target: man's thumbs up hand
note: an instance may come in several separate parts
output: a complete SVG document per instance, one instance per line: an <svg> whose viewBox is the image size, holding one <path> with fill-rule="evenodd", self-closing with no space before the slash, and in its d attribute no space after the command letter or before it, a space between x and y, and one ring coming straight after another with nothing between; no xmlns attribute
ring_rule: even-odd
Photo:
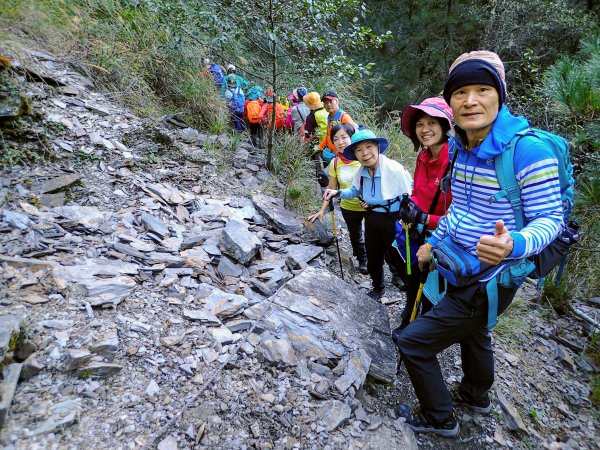
<svg viewBox="0 0 600 450"><path fill-rule="evenodd" d="M512 252L514 243L509 231L505 226L503 220L498 220L495 225L494 236L482 236L477 245L477 254L480 261L486 263L493 265L497 265Z"/></svg>

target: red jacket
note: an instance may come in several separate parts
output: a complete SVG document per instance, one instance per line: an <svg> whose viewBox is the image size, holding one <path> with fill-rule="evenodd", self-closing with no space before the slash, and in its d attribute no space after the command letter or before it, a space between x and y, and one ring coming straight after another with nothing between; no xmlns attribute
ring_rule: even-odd
<svg viewBox="0 0 600 450"><path fill-rule="evenodd" d="M432 154L428 147L420 151L417 158L414 176L414 184L411 199L426 213L428 213L439 185L446 169L449 163L448 152L448 142L446 142L440 152L439 156L436 160L432 160ZM437 204L429 219L428 229L435 229L441 216L445 215L447 209L451 202L451 193L445 194L441 192L438 199Z"/></svg>

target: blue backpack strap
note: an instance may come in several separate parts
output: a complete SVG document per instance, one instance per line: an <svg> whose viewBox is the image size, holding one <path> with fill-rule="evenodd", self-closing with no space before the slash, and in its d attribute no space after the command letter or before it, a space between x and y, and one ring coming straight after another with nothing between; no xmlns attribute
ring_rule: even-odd
<svg viewBox="0 0 600 450"><path fill-rule="evenodd" d="M498 286L497 275L487 282L486 286L486 290L488 301L488 313L487 328L489 332L496 326L498 319Z"/></svg>
<svg viewBox="0 0 600 450"><path fill-rule="evenodd" d="M495 168L496 174L501 190L490 197L490 201L497 201L505 196L510 203L514 213L517 230L521 230L525 225L525 218L520 195L521 191L515 174L514 155L517 141L526 133L517 133L509 143L504 151L495 157Z"/></svg>

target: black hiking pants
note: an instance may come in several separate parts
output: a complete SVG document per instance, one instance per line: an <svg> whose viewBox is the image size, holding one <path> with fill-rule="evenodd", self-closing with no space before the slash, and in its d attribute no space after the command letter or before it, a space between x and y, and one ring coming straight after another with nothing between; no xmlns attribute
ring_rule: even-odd
<svg viewBox="0 0 600 450"><path fill-rule="evenodd" d="M487 296L485 290L485 282L459 288L449 285L445 297L426 314L420 316L403 330L397 338L397 344L425 418L435 424L442 423L451 416L453 408L451 395L444 381L438 360L437 355L455 343L460 343L463 376L459 388L462 395L467 398L478 399L486 396L494 381L494 368L493 353L490 333L487 329ZM498 314L504 311L512 301L516 291L498 286Z"/></svg>
<svg viewBox="0 0 600 450"><path fill-rule="evenodd" d="M377 290L384 290L384 261L387 253L387 261L391 268L393 266L397 273L401 273L402 260L397 250L391 245L395 239L395 223L399 217L399 212L389 213L383 213L370 211L366 214L365 223L365 244L367 256L367 268L372 281L373 288Z"/></svg>
<svg viewBox="0 0 600 450"><path fill-rule="evenodd" d="M363 221L366 215L366 211L356 211L340 208L348 229L350 241L352 246L353 254L356 258L359 264L366 264L367 258L363 228Z"/></svg>
<svg viewBox="0 0 600 450"><path fill-rule="evenodd" d="M263 127L260 122L256 123L247 122L248 129L250 133L251 143L256 148L263 148Z"/></svg>

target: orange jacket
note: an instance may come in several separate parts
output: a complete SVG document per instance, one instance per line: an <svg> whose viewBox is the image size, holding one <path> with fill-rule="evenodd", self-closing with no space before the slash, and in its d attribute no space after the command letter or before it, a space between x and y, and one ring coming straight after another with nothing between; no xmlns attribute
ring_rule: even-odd
<svg viewBox="0 0 600 450"><path fill-rule="evenodd" d="M260 117L261 121L266 128L271 128L272 119L273 103L264 103L261 110ZM282 105L278 102L276 102L276 116L275 127L277 130L283 128L285 123L285 111Z"/></svg>
<svg viewBox="0 0 600 450"><path fill-rule="evenodd" d="M331 140L330 135L331 129L335 126L340 123L347 123L351 124L356 127L356 124L349 115L344 112L340 110L336 114L333 119L330 117L328 117L328 121L327 132L325 136L321 141L319 145L319 149L324 150L326 146L335 154L335 146ZM336 117L339 116L339 118Z"/></svg>

